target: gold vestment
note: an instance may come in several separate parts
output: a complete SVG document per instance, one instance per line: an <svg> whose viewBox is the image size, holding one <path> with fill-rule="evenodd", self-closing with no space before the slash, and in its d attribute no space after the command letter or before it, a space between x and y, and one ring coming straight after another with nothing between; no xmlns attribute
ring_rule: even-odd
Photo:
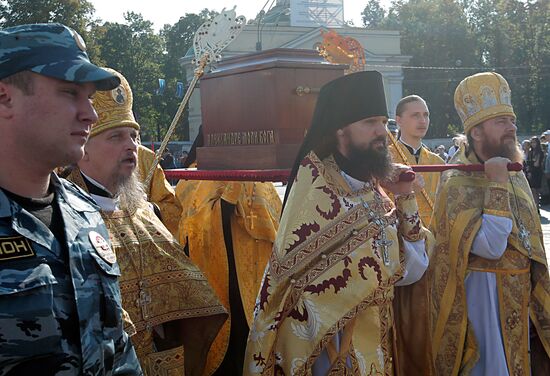
<svg viewBox="0 0 550 376"><path fill-rule="evenodd" d="M546 352L550 355L550 284L540 222L524 172L511 172L508 184L489 182L483 172L463 172L456 170L443 172L432 224L432 230L436 239L436 246L429 270L431 285L431 328L434 363L436 375L469 375L479 356L475 335L469 322L464 281L470 271L492 272L496 275L501 330L509 375L530 375L531 366L529 356L529 336L538 338ZM475 238L480 228L483 214L512 218L513 226L504 255L499 260L490 260L470 253ZM467 158L463 146L453 159L456 163L465 164L480 163L473 153ZM518 229L523 226L529 234L523 240ZM533 325L529 333L529 320Z"/></svg>
<svg viewBox="0 0 550 376"><path fill-rule="evenodd" d="M429 325L429 276L427 272L421 280L411 285L398 287L395 291L394 305L396 328L396 341L399 361L397 374L401 376L414 375L428 376L433 374ZM420 216L424 225L428 227L432 217L433 203L435 199L440 173L419 173L424 179L425 183L424 190L430 201L428 201L422 192L416 192L415 196L418 203ZM409 165L429 165L446 163L437 155L422 145L418 162L415 157L401 141L396 142L401 152L401 155L392 144L389 148L393 162ZM404 161L402 155L406 157Z"/></svg>
<svg viewBox="0 0 550 376"><path fill-rule="evenodd" d="M234 213L230 216L232 247L240 295L248 327L251 325L254 306L266 265L269 259L278 227L281 208L281 201L272 183L204 181L186 181L180 180L176 188L176 194L184 208L180 224L180 243L188 245L190 258L201 268L226 309L230 313L228 256L222 225L221 200L234 205ZM210 350L205 374L210 374L218 368L224 358L228 347L231 319L224 324Z"/></svg>
<svg viewBox="0 0 550 376"><path fill-rule="evenodd" d="M153 175L150 186L145 188L149 201L157 204L160 210L163 223L177 240L178 238L178 227L182 211L182 207L179 201L176 197L173 189L165 177L164 172L159 163ZM140 181L144 181L153 163L155 152L139 144L138 149L138 165Z"/></svg>
<svg viewBox="0 0 550 376"><path fill-rule="evenodd" d="M415 156L411 154L409 150L398 140L396 143L402 153L406 158L405 162L398 151L395 149L394 145L390 145L389 148L393 163L399 163L409 165L423 165L446 164L437 154L430 152L426 147L422 145L418 162L416 160ZM424 178L425 184L424 189L433 206L440 176L440 173L436 172L423 172L419 174ZM428 227L432 216L433 208L422 193L418 192L416 194L420 215L424 226Z"/></svg>
<svg viewBox="0 0 550 376"><path fill-rule="evenodd" d="M146 376L167 375L183 375L184 357L186 372L203 362L214 339L228 315L202 273L185 255L181 246L156 216L145 200L144 204L131 213L120 210L112 212L100 211L109 232L112 247L115 252L121 272L119 281L123 307L128 313L131 321L124 325L131 336L134 347ZM179 346L162 351L156 351L154 342L155 328L161 328L165 335L175 336ZM85 189L86 185L78 169L74 169L67 178ZM182 326L163 327L163 325L181 321Z"/></svg>
<svg viewBox="0 0 550 376"><path fill-rule="evenodd" d="M332 155L321 162L313 151L302 162L288 198L270 260L256 304L254 321L249 337L244 367L244 375L310 375L315 361L323 351L327 351L330 362L329 375L393 375L394 352L392 304L394 285L402 276L404 259L402 239L417 241L429 233L420 224L417 205L413 195L399 196L396 208L379 186L369 182L359 191L351 191ZM339 352L333 339L338 332L342 335Z"/></svg>

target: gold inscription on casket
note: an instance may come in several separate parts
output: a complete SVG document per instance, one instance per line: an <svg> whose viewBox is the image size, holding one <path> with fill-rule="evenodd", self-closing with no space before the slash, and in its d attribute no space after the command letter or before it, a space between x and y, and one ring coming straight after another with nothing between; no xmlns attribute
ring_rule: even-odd
<svg viewBox="0 0 550 376"><path fill-rule="evenodd" d="M207 146L220 146L243 145L264 145L275 144L275 130L262 130L258 131L249 131L235 132L219 133L207 134Z"/></svg>

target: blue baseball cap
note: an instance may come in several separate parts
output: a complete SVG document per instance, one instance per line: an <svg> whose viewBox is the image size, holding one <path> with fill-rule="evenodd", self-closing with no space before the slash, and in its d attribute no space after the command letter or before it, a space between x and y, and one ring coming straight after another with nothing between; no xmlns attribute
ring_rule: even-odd
<svg viewBox="0 0 550 376"><path fill-rule="evenodd" d="M115 75L91 63L86 52L86 46L81 36L71 28L58 23L47 23L43 24L31 24L21 25L0 30L0 79L4 78L16 73L27 70L46 76L76 83L95 83L97 90L112 90L120 84L120 79Z"/></svg>

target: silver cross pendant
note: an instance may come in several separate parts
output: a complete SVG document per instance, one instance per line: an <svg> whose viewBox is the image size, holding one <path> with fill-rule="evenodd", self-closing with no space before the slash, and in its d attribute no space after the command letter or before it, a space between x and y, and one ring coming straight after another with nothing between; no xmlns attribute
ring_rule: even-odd
<svg viewBox="0 0 550 376"><path fill-rule="evenodd" d="M382 255L383 261L386 266L389 266L390 262L388 248L390 246L394 243L393 242L392 240L387 239L385 229L381 228L381 239L379 239L375 241L375 245L378 246L382 247Z"/></svg>
<svg viewBox="0 0 550 376"><path fill-rule="evenodd" d="M518 235L519 239L524 247L528 250L529 255L531 254L531 250L530 235L529 231L525 228L524 224L520 222L519 225L519 231Z"/></svg>

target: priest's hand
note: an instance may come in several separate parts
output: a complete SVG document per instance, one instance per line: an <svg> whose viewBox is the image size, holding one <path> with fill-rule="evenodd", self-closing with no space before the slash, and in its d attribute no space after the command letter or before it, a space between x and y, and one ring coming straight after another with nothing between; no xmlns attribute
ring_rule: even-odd
<svg viewBox="0 0 550 376"><path fill-rule="evenodd" d="M422 190L425 186L425 181L421 174L417 174L416 173L415 178L413 181L413 190L416 192L418 192Z"/></svg>
<svg viewBox="0 0 550 376"><path fill-rule="evenodd" d="M410 166L399 164L393 164L393 169L388 178L380 182L381 186L386 190L396 195L402 195L411 193L414 191L413 186L416 180L416 174L414 180L410 181L399 181L399 177L401 173L408 171L414 174Z"/></svg>
<svg viewBox="0 0 550 376"><path fill-rule="evenodd" d="M484 170L487 177L491 182L503 183L507 183L509 178L508 168L508 164L512 162L510 159L502 157L494 157L487 160L484 164Z"/></svg>

